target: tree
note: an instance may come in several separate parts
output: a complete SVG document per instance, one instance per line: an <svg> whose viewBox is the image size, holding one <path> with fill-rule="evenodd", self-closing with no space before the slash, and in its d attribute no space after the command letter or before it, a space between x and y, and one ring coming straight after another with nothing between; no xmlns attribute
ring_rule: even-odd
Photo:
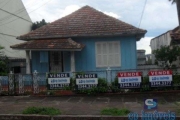
<svg viewBox="0 0 180 120"><path fill-rule="evenodd" d="M168 0L173 3L172 4L176 3L178 16L179 26L179 30L180 28L180 1L178 0Z"/></svg>
<svg viewBox="0 0 180 120"><path fill-rule="evenodd" d="M180 47L178 46L161 46L161 48L153 51L153 55L154 54L156 59L156 63L160 66L166 68L172 68L173 66L173 62L177 60L178 60L178 58L180 55Z"/></svg>
<svg viewBox="0 0 180 120"><path fill-rule="evenodd" d="M9 65L9 61L7 57L4 55L2 49L3 51L4 47L0 46L0 76L3 76L8 74L9 70L9 66L7 65Z"/></svg>
<svg viewBox="0 0 180 120"><path fill-rule="evenodd" d="M38 22L38 21L33 23L32 25L31 30L34 30L48 24L43 18L42 21Z"/></svg>
<svg viewBox="0 0 180 120"><path fill-rule="evenodd" d="M176 0L170 0L168 1L172 2L172 4L176 2Z"/></svg>

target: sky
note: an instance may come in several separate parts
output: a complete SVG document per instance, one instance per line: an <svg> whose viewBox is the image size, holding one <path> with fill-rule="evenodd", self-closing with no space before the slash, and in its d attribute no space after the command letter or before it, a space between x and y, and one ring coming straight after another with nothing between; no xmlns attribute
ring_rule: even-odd
<svg viewBox="0 0 180 120"><path fill-rule="evenodd" d="M137 42L137 49L145 49L147 54L151 53L150 42L151 39L164 33L178 26L178 20L177 13L176 4L172 4L167 0L112 0L22 0L33 22L38 21L40 21L45 18L46 22L52 22L77 10L86 5L88 5L104 13L134 26L140 28L147 30L147 32L144 38Z"/></svg>

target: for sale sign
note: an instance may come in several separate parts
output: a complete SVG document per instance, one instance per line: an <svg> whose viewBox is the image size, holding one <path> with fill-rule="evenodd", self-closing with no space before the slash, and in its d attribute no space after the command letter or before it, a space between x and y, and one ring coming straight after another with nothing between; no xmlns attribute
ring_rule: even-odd
<svg viewBox="0 0 180 120"><path fill-rule="evenodd" d="M89 89L93 87L97 87L98 81L98 79L97 74L91 73L93 74L76 74L76 84L79 90L80 89Z"/></svg>
<svg viewBox="0 0 180 120"><path fill-rule="evenodd" d="M140 88L141 86L142 79L141 78L142 72L119 72L118 75L118 82L120 86L120 88Z"/></svg>
<svg viewBox="0 0 180 120"><path fill-rule="evenodd" d="M172 86L172 71L170 70L164 70L160 71L149 71L148 75L149 73L149 78L150 86L153 87L163 87Z"/></svg>
<svg viewBox="0 0 180 120"><path fill-rule="evenodd" d="M68 73L49 73L48 76L48 82L47 80L48 84L48 88L49 90L58 89L63 89L65 87L69 86L70 82L70 74Z"/></svg>

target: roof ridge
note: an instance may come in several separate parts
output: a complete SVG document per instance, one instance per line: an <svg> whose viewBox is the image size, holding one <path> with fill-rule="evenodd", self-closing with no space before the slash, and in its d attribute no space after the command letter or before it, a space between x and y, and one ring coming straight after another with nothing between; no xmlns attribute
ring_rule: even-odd
<svg viewBox="0 0 180 120"><path fill-rule="evenodd" d="M82 37L89 36L87 37L94 36L108 36L134 34L140 34L143 36L147 31L136 27L119 19L113 17L104 13L101 11L94 8L90 6L86 5L68 15L58 19L51 23L43 26L31 32L20 36L16 38L19 39L23 39L27 40L36 39L55 38L61 38L78 37Z"/></svg>

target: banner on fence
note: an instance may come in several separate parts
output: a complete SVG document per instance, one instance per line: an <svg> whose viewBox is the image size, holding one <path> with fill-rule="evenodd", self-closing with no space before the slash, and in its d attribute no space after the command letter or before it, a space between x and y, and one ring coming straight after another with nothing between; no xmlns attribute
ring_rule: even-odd
<svg viewBox="0 0 180 120"><path fill-rule="evenodd" d="M149 71L148 75L149 73L149 78L150 86L153 87L163 87L172 86L172 71L170 70L163 70L159 71Z"/></svg>
<svg viewBox="0 0 180 120"><path fill-rule="evenodd" d="M141 78L142 72L119 72L118 75L118 79L119 87L122 88L140 88L141 86L142 79Z"/></svg>
<svg viewBox="0 0 180 120"><path fill-rule="evenodd" d="M48 82L48 88L49 90L58 89L63 89L65 87L69 86L70 82L70 74L68 73L49 73L48 75L48 79L47 84Z"/></svg>
<svg viewBox="0 0 180 120"><path fill-rule="evenodd" d="M91 73L93 74L76 74L76 84L78 87L78 89L89 89L93 87L97 87L98 82L98 78L97 74Z"/></svg>

